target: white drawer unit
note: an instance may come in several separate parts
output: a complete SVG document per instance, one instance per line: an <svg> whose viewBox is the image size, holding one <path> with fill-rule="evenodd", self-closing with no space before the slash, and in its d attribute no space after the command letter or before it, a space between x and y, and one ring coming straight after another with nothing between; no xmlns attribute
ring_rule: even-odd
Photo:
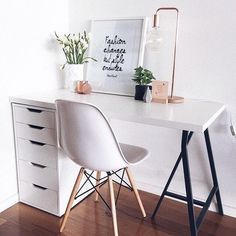
<svg viewBox="0 0 236 236"><path fill-rule="evenodd" d="M38 185L52 190L58 191L57 172L55 169L45 166L32 162L22 161L24 160L19 160L18 164L19 172L19 177L20 181L23 180L23 181Z"/></svg>
<svg viewBox="0 0 236 236"><path fill-rule="evenodd" d="M18 178L19 196L20 201L55 215L60 216L64 214L73 186L79 171L79 166L77 165L64 155L57 146L57 136L55 110L49 107L44 107L32 106L31 101L29 101L29 105L26 104L12 103L13 118L15 142L17 165ZM86 194L76 200L75 204L82 200L88 194Z"/></svg>
<svg viewBox="0 0 236 236"><path fill-rule="evenodd" d="M56 146L50 145L43 143L35 141L19 138L17 138L18 150L18 158L21 160L29 161L30 162L36 163L56 169L57 167L57 150Z"/></svg>
<svg viewBox="0 0 236 236"><path fill-rule="evenodd" d="M50 128L55 128L55 112L47 110L40 108L28 106L15 106L14 111L14 113L15 121L21 123L38 125L39 126Z"/></svg>
<svg viewBox="0 0 236 236"><path fill-rule="evenodd" d="M29 124L25 124L16 122L16 124L15 128L17 137L22 138L27 140L36 141L45 144L56 145L56 131L55 129L47 128L40 126L33 125Z"/></svg>
<svg viewBox="0 0 236 236"><path fill-rule="evenodd" d="M59 214L57 213L58 205L58 194L57 192L38 185L29 183L23 181L19 181L20 197L20 201L35 207L51 213L54 214Z"/></svg>

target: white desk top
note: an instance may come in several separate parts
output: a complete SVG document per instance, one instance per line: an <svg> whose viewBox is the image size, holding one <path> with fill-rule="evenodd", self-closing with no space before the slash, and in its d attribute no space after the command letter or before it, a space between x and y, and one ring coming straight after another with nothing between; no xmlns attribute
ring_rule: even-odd
<svg viewBox="0 0 236 236"><path fill-rule="evenodd" d="M140 101L135 101L133 97L93 93L88 95L81 95L65 90L56 90L51 92L38 94L31 94L20 96L10 98L10 102L55 109L55 105L54 101L57 99L65 99L75 101L90 103L100 108L108 118L134 122L163 127L200 132L204 132L225 109L224 105L216 102L196 100L185 100L185 102L181 104L169 104L147 103Z"/></svg>

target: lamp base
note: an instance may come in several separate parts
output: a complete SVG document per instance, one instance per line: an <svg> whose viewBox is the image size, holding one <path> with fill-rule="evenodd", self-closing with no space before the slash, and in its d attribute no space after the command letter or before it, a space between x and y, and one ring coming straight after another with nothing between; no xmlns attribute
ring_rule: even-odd
<svg viewBox="0 0 236 236"><path fill-rule="evenodd" d="M168 103L175 103L173 104L183 103L184 102L184 98L183 97L175 96L171 96L173 97L169 96L168 99Z"/></svg>

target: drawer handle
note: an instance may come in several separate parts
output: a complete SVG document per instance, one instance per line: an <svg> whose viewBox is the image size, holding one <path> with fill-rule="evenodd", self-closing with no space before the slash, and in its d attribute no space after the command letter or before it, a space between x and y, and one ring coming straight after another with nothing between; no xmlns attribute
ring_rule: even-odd
<svg viewBox="0 0 236 236"><path fill-rule="evenodd" d="M33 125L28 124L29 127L35 129L39 129L40 130L44 129L44 127Z"/></svg>
<svg viewBox="0 0 236 236"><path fill-rule="evenodd" d="M34 184L33 185L33 186L42 190L47 190L47 188Z"/></svg>
<svg viewBox="0 0 236 236"><path fill-rule="evenodd" d="M48 166L41 165L36 163L30 162L30 164L36 167L42 168L42 169L47 167Z"/></svg>
<svg viewBox="0 0 236 236"><path fill-rule="evenodd" d="M32 140L28 140L31 141L29 142L35 145L43 146L47 144L39 142L37 142Z"/></svg>
<svg viewBox="0 0 236 236"><path fill-rule="evenodd" d="M42 110L30 108L27 108L28 111L36 113L41 113L42 111Z"/></svg>

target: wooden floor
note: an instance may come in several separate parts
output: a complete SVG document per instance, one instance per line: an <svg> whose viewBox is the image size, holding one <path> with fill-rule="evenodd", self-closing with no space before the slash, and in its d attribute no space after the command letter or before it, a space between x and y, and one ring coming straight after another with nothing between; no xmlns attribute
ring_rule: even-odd
<svg viewBox="0 0 236 236"><path fill-rule="evenodd" d="M41 236L53 236L57 235L66 236L113 236L112 219L110 215L102 201L98 203L94 203L94 193L91 196L78 205L71 211L67 224L63 233L59 234L59 226L62 219L28 206L21 203L15 205L0 214L0 236L30 236L34 235ZM188 219L186 205L169 199L164 200L160 210L157 215L155 222L150 221L150 216L159 197L145 192L140 192L141 197L147 212L147 218L142 219L141 214L135 199L133 193L123 187L121 193L118 203L117 208L119 236L158 236L177 235L182 236L189 235ZM207 236L211 235L218 236L236 236L236 218L225 216L224 217L212 212L208 212L199 232L199 236ZM106 186L102 186L102 192L106 198L108 191Z"/></svg>

